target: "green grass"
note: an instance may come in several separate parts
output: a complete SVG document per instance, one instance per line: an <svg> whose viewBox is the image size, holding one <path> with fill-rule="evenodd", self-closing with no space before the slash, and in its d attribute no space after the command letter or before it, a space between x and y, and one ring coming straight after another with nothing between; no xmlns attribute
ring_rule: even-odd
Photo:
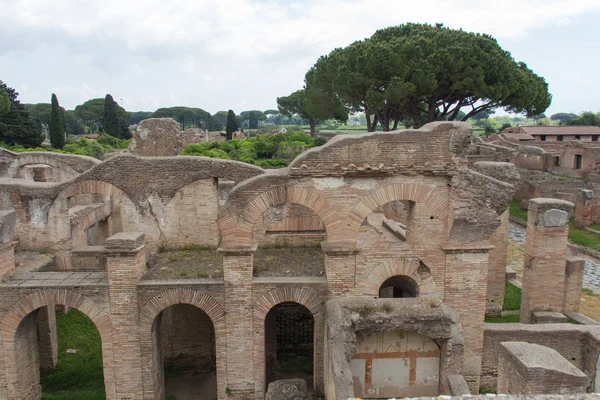
<svg viewBox="0 0 600 400"><path fill-rule="evenodd" d="M590 229L600 231L600 224L596 223L589 225L589 227Z"/></svg>
<svg viewBox="0 0 600 400"><path fill-rule="evenodd" d="M522 290L507 281L505 283L505 295L503 307L503 311L516 311L520 310L522 293ZM497 317L486 317L485 320L486 323L516 323L520 322L520 314L512 315L508 315Z"/></svg>
<svg viewBox="0 0 600 400"><path fill-rule="evenodd" d="M521 304L522 290L507 281L505 283L505 295L503 307L503 311L511 311L520 310Z"/></svg>
<svg viewBox="0 0 600 400"><path fill-rule="evenodd" d="M497 317L486 317L485 320L486 323L519 323L520 321L520 316L521 315L518 314L514 315L509 315Z"/></svg>
<svg viewBox="0 0 600 400"><path fill-rule="evenodd" d="M527 220L527 210L522 210L520 206L520 201L516 200L512 201L509 207L509 212L511 216L518 218L526 222Z"/></svg>
<svg viewBox="0 0 600 400"><path fill-rule="evenodd" d="M572 218L569 224L569 230L568 239L572 242L579 245L591 248L595 250L600 251L600 235L584 230L577 228Z"/></svg>
<svg viewBox="0 0 600 400"><path fill-rule="evenodd" d="M41 381L43 394L42 399L47 400L105 400L101 345L101 340L99 334L92 321L82 313L76 310L71 310L67 315L57 314L56 320L58 343L58 359L56 368L52 373L41 376ZM77 354L67 354L66 349L77 349Z"/></svg>

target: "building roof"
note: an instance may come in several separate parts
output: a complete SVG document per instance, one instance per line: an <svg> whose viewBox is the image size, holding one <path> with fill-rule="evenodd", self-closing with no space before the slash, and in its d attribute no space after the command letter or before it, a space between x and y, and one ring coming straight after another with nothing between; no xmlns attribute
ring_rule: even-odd
<svg viewBox="0 0 600 400"><path fill-rule="evenodd" d="M526 133L532 135L600 135L600 127L596 126L546 126L539 125L535 126L523 126L519 127L520 133Z"/></svg>

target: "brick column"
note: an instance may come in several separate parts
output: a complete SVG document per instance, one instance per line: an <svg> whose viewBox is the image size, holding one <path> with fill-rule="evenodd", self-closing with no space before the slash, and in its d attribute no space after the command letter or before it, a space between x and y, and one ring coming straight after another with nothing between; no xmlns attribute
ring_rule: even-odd
<svg viewBox="0 0 600 400"><path fill-rule="evenodd" d="M507 252L508 242L509 212L507 209L500 217L501 224L490 238L490 244L495 247L489 253L489 264L487 284L486 315L495 316L500 316L503 305L505 289Z"/></svg>
<svg viewBox="0 0 600 400"><path fill-rule="evenodd" d="M561 312L563 307L565 279L565 267L567 251L568 221L574 206L571 202L557 199L543 198L538 198L529 200L527 235L525 246L521 310L520 319L521 323L532 323L533 311L548 311Z"/></svg>
<svg viewBox="0 0 600 400"><path fill-rule="evenodd" d="M593 208L592 203L593 195L593 191L584 189L581 189L577 197L576 203L575 222L576 226L579 228L587 227L592 224L592 210Z"/></svg>
<svg viewBox="0 0 600 400"><path fill-rule="evenodd" d="M483 329L486 307L486 300L489 254L493 247L488 244L456 244L443 247L446 257L445 268L444 303L459 314L462 326L464 339L463 374L472 393L478 393L483 349Z"/></svg>
<svg viewBox="0 0 600 400"><path fill-rule="evenodd" d="M9 210L4 211L0 211L0 280L2 280L10 275L15 270L14 246L12 241L16 224L16 215L15 211Z"/></svg>
<svg viewBox="0 0 600 400"><path fill-rule="evenodd" d="M580 310L581 297L583 282L585 259L574 257L570 257L566 259L565 275L565 279L563 308L563 312L579 312Z"/></svg>
<svg viewBox="0 0 600 400"><path fill-rule="evenodd" d="M348 243L322 242L322 248L325 255L325 264L326 276L328 284L329 298L340 296L356 294L356 256L358 249L353 245L349 245Z"/></svg>
<svg viewBox="0 0 600 400"><path fill-rule="evenodd" d="M226 355L227 375L226 380L229 391L228 399L235 400L254 400L254 373L253 366L254 362L253 331L253 301L252 290L253 268L253 257L256 247L241 249L218 249L223 255L223 275L225 290L226 335L227 351ZM219 394L219 398L224 395Z"/></svg>
<svg viewBox="0 0 600 400"><path fill-rule="evenodd" d="M137 284L146 269L147 254L144 242L144 234L136 232L122 232L108 238L106 242L107 268L109 284L109 299L114 353L113 357L114 363L113 369L115 377L116 398L120 400L141 400L143 396L142 368L138 316Z"/></svg>
<svg viewBox="0 0 600 400"><path fill-rule="evenodd" d="M38 342L40 369L43 372L50 372L56 367L57 357L57 342L56 319L56 313L54 304L49 306L40 308L36 317L38 337Z"/></svg>

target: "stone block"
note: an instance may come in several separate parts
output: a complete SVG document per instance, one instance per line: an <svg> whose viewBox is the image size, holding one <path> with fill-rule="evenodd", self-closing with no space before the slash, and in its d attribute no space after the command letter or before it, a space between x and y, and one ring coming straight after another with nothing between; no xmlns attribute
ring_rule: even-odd
<svg viewBox="0 0 600 400"><path fill-rule="evenodd" d="M512 280L517 279L517 276L516 272L511 266L507 266L506 269L506 279L508 280Z"/></svg>
<svg viewBox="0 0 600 400"><path fill-rule="evenodd" d="M533 394L558 393L563 395L581 393L585 393L589 382L589 377L561 355L555 350L541 345L523 342L502 342L499 349L498 364L498 394L527 395Z"/></svg>
<svg viewBox="0 0 600 400"><path fill-rule="evenodd" d="M145 233L137 232L121 232L109 237L106 241L106 249L110 251L113 250L134 250L140 247L144 242Z"/></svg>
<svg viewBox="0 0 600 400"><path fill-rule="evenodd" d="M565 211L555 209L551 209L544 213L544 227L555 227L562 226L566 225L569 216L567 212Z"/></svg>
<svg viewBox="0 0 600 400"><path fill-rule="evenodd" d="M568 320L565 315L559 312L541 311L533 311L533 323L538 324L547 324L560 323L564 323Z"/></svg>
<svg viewBox="0 0 600 400"><path fill-rule="evenodd" d="M461 396L470 395L471 393L465 380L462 375L449 375L447 379L450 392L451 396Z"/></svg>
<svg viewBox="0 0 600 400"><path fill-rule="evenodd" d="M307 384L305 380L296 378L294 379L285 379L279 380L269 383L267 392L264 400L303 400L307 399Z"/></svg>

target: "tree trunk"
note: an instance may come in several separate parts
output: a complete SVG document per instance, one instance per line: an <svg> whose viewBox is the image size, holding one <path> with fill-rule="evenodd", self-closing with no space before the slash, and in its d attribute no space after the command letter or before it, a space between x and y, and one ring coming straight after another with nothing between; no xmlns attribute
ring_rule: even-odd
<svg viewBox="0 0 600 400"><path fill-rule="evenodd" d="M313 119L309 119L310 133L310 134L313 138L315 135L315 121Z"/></svg>
<svg viewBox="0 0 600 400"><path fill-rule="evenodd" d="M396 130L398 125L399 119L395 119L394 122L393 126L392 131L395 131Z"/></svg>
<svg viewBox="0 0 600 400"><path fill-rule="evenodd" d="M365 115L367 126L367 130L368 132L372 132L371 117L365 113Z"/></svg>

